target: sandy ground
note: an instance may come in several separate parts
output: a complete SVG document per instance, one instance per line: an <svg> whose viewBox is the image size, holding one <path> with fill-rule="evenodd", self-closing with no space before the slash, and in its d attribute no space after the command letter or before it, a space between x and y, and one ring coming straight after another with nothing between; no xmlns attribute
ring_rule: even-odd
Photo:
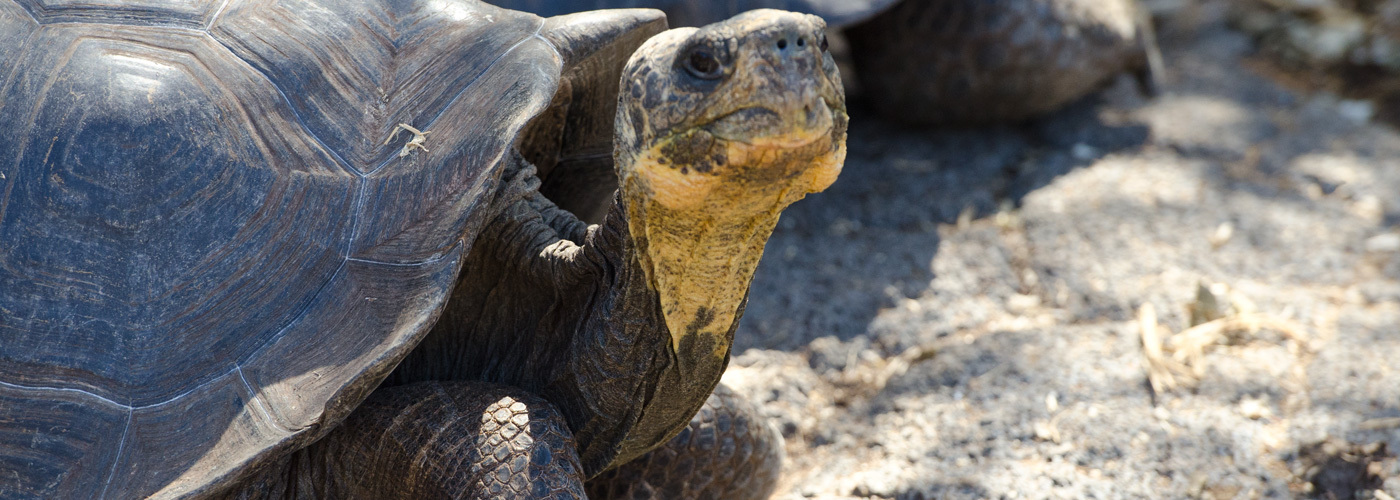
<svg viewBox="0 0 1400 500"><path fill-rule="evenodd" d="M1365 104L1290 91L1259 70L1251 40L1225 26L1218 2L1173 10L1163 17L1160 36L1170 73L1158 97L1142 97L1126 79L1097 97L1033 124L967 131L908 131L854 113L847 168L836 185L790 209L767 247L726 381L756 400L787 438L786 476L777 498L1279 498L1317 494L1343 498L1400 498L1400 388L1400 133L1368 119ZM1216 285L1225 318L1186 333L1200 285ZM1158 327L1142 327L1144 303L1157 313ZM1150 364L1142 332L1163 351ZM1155 391L1147 373L1155 366L1159 375Z"/></svg>

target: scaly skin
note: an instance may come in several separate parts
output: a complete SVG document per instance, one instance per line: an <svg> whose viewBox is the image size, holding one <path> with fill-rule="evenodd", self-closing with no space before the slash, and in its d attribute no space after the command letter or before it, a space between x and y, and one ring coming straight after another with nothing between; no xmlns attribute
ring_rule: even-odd
<svg viewBox="0 0 1400 500"><path fill-rule="evenodd" d="M662 446L639 458L591 479L586 485L589 498L593 500L650 498L661 499L698 499L755 500L768 498L776 488L784 455L781 436L762 417L759 411L745 398L721 384L686 429Z"/></svg>

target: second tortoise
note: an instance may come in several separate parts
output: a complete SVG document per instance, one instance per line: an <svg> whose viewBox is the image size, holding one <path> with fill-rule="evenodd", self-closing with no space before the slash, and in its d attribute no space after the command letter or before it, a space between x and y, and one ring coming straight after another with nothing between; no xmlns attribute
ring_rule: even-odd
<svg viewBox="0 0 1400 500"><path fill-rule="evenodd" d="M963 125L1021 121L1048 113L1101 88L1123 73L1133 74L1147 91L1154 89L1163 69L1148 14L1136 0L743 0L720 2L699 0L491 0L502 6L550 15L596 8L641 6L664 9L673 25L704 25L751 9L778 8L819 15L846 36L862 95L885 119L913 125Z"/></svg>

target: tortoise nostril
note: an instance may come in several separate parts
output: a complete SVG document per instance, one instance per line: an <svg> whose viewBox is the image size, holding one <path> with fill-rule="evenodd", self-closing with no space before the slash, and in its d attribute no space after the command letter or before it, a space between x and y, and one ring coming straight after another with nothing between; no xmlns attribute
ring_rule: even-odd
<svg viewBox="0 0 1400 500"><path fill-rule="evenodd" d="M799 37L797 41L797 46L801 47L805 45L805 39L800 37Z"/></svg>
<svg viewBox="0 0 1400 500"><path fill-rule="evenodd" d="M786 48L787 46L787 40L785 39L782 39L778 40L777 45L778 49L782 50Z"/></svg>

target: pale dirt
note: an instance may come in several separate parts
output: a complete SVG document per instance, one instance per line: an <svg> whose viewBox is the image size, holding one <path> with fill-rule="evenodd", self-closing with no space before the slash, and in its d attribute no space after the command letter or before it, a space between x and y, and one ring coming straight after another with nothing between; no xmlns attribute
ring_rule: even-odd
<svg viewBox="0 0 1400 500"><path fill-rule="evenodd" d="M1034 124L967 131L902 130L854 111L847 166L836 186L789 209L770 243L755 280L727 381L756 400L787 438L786 478L777 498L1284 498L1306 495L1308 470L1343 451L1308 447L1325 439L1362 448L1379 443L1400 448L1400 133L1366 119L1364 104L1288 90L1255 69L1253 41L1225 26L1220 2L1187 2L1165 14L1160 35L1170 73L1160 95L1145 98L1125 79L1101 95ZM1308 337L1300 342L1268 327L1203 350L1196 386L1168 389L1155 396L1148 380L1137 315L1143 303L1153 304L1166 334L1185 330L1198 283L1224 283L1253 302L1256 313L1295 326ZM1355 485L1364 497L1400 497L1400 463L1379 453Z"/></svg>

